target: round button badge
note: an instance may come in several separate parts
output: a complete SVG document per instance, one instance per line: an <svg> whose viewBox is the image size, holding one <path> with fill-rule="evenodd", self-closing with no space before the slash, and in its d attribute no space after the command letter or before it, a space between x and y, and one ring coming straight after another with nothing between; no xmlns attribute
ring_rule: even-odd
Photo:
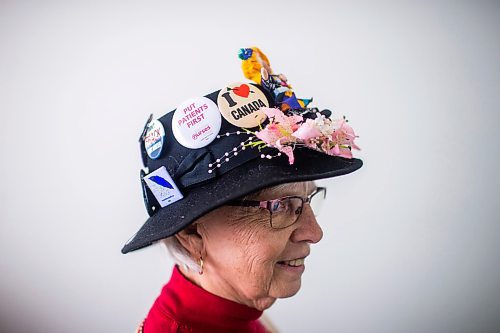
<svg viewBox="0 0 500 333"><path fill-rule="evenodd" d="M157 159L161 154L165 138L165 132L163 126L159 120L152 120L148 125L144 138L144 143L147 154L151 159Z"/></svg>
<svg viewBox="0 0 500 333"><path fill-rule="evenodd" d="M230 123L236 126L244 128L252 128L261 124L267 118L264 112L259 109L262 107L269 107L269 103L264 93L257 87L250 84L238 82L239 83L233 83L223 88L219 93L217 101L219 109L223 117Z"/></svg>
<svg viewBox="0 0 500 333"><path fill-rule="evenodd" d="M180 144L188 148L196 149L206 146L215 139L221 127L221 116L216 104L211 100L205 97L197 97L186 100L178 106L172 118L172 130L175 137Z"/></svg>

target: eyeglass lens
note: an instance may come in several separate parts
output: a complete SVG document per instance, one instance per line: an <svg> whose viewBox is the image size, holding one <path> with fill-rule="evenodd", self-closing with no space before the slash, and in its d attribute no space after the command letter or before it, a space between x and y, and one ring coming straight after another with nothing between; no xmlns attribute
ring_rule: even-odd
<svg viewBox="0 0 500 333"><path fill-rule="evenodd" d="M271 226L274 228L285 228L295 223L301 215L303 209L303 199L297 197L285 198L287 199L275 200L271 205L271 212L270 216L271 220ZM324 190L316 193L311 198L310 204L316 217L318 216L321 210L326 194Z"/></svg>

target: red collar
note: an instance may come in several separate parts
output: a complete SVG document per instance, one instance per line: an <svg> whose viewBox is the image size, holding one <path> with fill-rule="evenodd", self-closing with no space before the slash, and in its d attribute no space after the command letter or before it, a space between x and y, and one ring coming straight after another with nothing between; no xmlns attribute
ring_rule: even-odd
<svg viewBox="0 0 500 333"><path fill-rule="evenodd" d="M156 300L148 315L145 324L145 332L155 332L154 328L161 329L172 326L172 321L182 329L207 332L265 332L264 328L257 319L262 315L263 311L226 299L206 291L189 280L184 276L176 265L173 270L170 281L164 286L160 295Z"/></svg>

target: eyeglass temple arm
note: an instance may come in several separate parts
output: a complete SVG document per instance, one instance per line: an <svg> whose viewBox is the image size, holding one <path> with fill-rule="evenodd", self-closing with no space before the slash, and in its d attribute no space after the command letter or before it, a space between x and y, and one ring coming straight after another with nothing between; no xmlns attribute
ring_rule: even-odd
<svg viewBox="0 0 500 333"><path fill-rule="evenodd" d="M233 206L252 207L257 207L267 209L269 205L269 201L264 201L244 200L234 200L227 203L226 204L226 205Z"/></svg>
<svg viewBox="0 0 500 333"><path fill-rule="evenodd" d="M271 203L275 200L254 201L256 200L233 200L225 204L231 206L253 207L257 207L270 210L270 207ZM317 187L315 192L310 195L312 196L305 201L310 203L310 199L319 192L323 191L325 196L326 196L326 192L327 188L325 187ZM301 198L304 203L304 199L300 197L298 198ZM278 200L280 199L275 199Z"/></svg>

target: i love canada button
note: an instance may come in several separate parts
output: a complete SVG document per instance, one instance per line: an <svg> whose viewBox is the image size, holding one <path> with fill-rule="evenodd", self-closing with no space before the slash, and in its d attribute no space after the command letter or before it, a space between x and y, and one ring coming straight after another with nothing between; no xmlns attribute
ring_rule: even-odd
<svg viewBox="0 0 500 333"><path fill-rule="evenodd" d="M203 147L209 144L216 138L221 126L221 116L216 104L211 100L205 97L197 97L186 100L178 106L172 118L172 130L175 137L178 142L185 147L194 149Z"/></svg>
<svg viewBox="0 0 500 333"><path fill-rule="evenodd" d="M229 85L220 90L218 97L217 102L221 114L228 122L236 126L244 128L252 128L261 124L267 118L264 112L259 109L262 107L269 107L269 103L264 93L256 86L245 83L238 82Z"/></svg>

